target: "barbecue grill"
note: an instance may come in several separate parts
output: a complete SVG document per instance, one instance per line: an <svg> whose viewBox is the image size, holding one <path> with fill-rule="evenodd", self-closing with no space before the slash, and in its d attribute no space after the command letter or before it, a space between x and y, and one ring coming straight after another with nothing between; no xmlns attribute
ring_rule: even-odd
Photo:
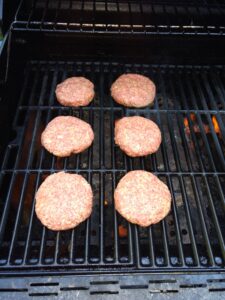
<svg viewBox="0 0 225 300"><path fill-rule="evenodd" d="M0 57L1 100L0 105L0 163L0 298L26 299L30 297L77 297L83 299L95 294L114 299L121 297L167 299L171 296L175 299L188 299L224 297L225 285L225 113L225 4L221 0L175 1L121 1L23 0L19 4L13 19L6 18L11 27L5 35ZM34 212L34 198L36 190L47 176L61 170L81 174L91 183L94 194L94 204L92 216L73 230L58 232L49 231L41 225ZM119 180L128 170L142 169L152 172L168 185L172 195L172 210L164 220L146 229L130 224L114 211L113 192ZM91 124L96 135L93 146L81 154L59 159L45 151L40 142L40 135L47 123L57 115L70 115L77 116ZM162 145L157 153L143 158L129 158L114 144L114 123L119 117L139 115L149 118L158 124L162 132ZM120 75L128 72L139 73L150 77L156 83L157 93L153 106L142 109L125 108L115 103L110 96L110 85ZM72 75L82 75L94 82L96 95L90 106L79 108L62 107L55 99L55 90L57 83Z"/></svg>

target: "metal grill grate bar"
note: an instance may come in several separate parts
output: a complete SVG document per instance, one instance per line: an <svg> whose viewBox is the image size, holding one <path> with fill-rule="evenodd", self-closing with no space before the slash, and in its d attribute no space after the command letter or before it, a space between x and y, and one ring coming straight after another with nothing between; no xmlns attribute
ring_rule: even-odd
<svg viewBox="0 0 225 300"><path fill-rule="evenodd" d="M160 1L121 1L117 0L113 1L68 1L60 0L56 1L50 0L46 1L40 0L33 0L31 5L26 0L22 0L13 25L14 29L39 30L54 31L52 30L79 32L87 32L91 33L96 32L125 33L134 34L138 33L151 34L224 34L225 25L224 22L225 6L222 4L215 4L210 1L196 1L192 3L174 1L170 2Z"/></svg>
<svg viewBox="0 0 225 300"><path fill-rule="evenodd" d="M225 152L224 131L225 112L224 107L224 67L160 66L92 62L45 62L33 61L28 64L19 102L13 125L17 132L16 138L8 144L2 164L0 190L4 203L0 208L0 270L5 271L13 268L51 268L58 269L67 267L93 270L97 269L118 270L126 269L155 271L160 270L195 270L200 269L211 270L223 267L225 258L224 234L225 188L225 173L223 152ZM35 191L49 174L62 170L81 174L91 183L95 196L93 212L90 219L71 231L56 233L43 228L37 219L34 210ZM140 228L125 221L115 210L113 200L113 192L119 180L128 170L145 169L154 173L169 186L172 196L173 205L170 215L160 223L147 228ZM40 134L48 122L58 115L69 115L78 116L91 124L95 132L95 141L93 146L82 154L63 159L56 159L40 146ZM114 143L114 121L125 116L141 115L151 119L159 124L163 137L162 145L157 153L143 158L127 158ZM123 108L114 102L109 94L109 88L117 76L124 72L136 72L144 74L152 78L157 85L157 96L153 107L139 110ZM80 75L88 77L95 83L96 96L89 108L61 108L56 101L54 92L57 83L72 75Z"/></svg>

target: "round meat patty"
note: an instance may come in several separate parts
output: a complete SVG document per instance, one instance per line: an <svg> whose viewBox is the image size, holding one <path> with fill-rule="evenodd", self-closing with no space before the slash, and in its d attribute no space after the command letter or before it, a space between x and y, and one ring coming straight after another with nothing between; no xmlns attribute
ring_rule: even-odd
<svg viewBox="0 0 225 300"><path fill-rule="evenodd" d="M156 90L155 84L147 77L137 74L123 74L112 84L111 89L111 95L117 103L129 107L144 107L150 104L154 101Z"/></svg>
<svg viewBox="0 0 225 300"><path fill-rule="evenodd" d="M87 105L91 102L94 97L94 87L93 83L89 80L83 77L72 77L67 79L61 83L57 85L56 90L56 97L59 103L65 106L71 106L75 107L80 106L85 106Z"/></svg>
<svg viewBox="0 0 225 300"><path fill-rule="evenodd" d="M159 127L152 121L143 117L137 116L130 117L125 117L115 122L115 143L128 155L132 157L144 156L153 153L157 151L161 143L161 133Z"/></svg>
<svg viewBox="0 0 225 300"><path fill-rule="evenodd" d="M65 230L73 228L85 220L91 215L93 202L93 193L90 184L80 175L60 172L51 175L46 178L37 191L35 198L36 199L35 210L38 218L44 226L52 230Z"/></svg>
<svg viewBox="0 0 225 300"><path fill-rule="evenodd" d="M92 143L94 138L94 134L92 129L90 125L84 121L78 118L71 116L58 116L51 121L46 127L41 136L41 142L44 147L51 153L57 156L61 157L65 157L71 155L72 153L76 154L81 152L88 148Z"/></svg>
<svg viewBox="0 0 225 300"><path fill-rule="evenodd" d="M119 182L115 190L114 196L115 206L116 210L126 219L130 222L145 227L157 223L165 217L169 213L171 206L171 195L166 185L154 175L145 171L139 170L137 171L131 171L126 174Z"/></svg>

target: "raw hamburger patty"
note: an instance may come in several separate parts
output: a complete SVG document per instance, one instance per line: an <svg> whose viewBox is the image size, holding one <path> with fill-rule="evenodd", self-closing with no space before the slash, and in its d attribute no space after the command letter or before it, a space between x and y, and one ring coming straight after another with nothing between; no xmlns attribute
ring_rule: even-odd
<svg viewBox="0 0 225 300"><path fill-rule="evenodd" d="M93 83L89 80L83 77L72 77L67 79L61 83L57 85L56 90L56 95L58 102L65 106L71 106L75 107L80 106L85 106L89 104L92 100L94 97L94 87Z"/></svg>
<svg viewBox="0 0 225 300"><path fill-rule="evenodd" d="M111 89L111 95L117 103L129 107L144 107L148 105L153 102L155 97L156 91L155 84L148 78L142 75L136 74L123 74L112 84Z"/></svg>
<svg viewBox="0 0 225 300"><path fill-rule="evenodd" d="M92 190L90 185L82 176L75 174L71 174L60 172L48 176L41 185L38 190L35 197L36 201L35 210L38 218L42 224L52 230L65 230L73 228L88 218L92 212L93 196Z"/></svg>
<svg viewBox="0 0 225 300"><path fill-rule="evenodd" d="M120 180L115 190L114 196L115 206L116 210L126 219L130 222L145 227L158 222L164 218L169 212L171 207L171 195L166 185L161 181L154 175L145 171L140 170L129 172Z"/></svg>
<svg viewBox="0 0 225 300"><path fill-rule="evenodd" d="M128 155L132 157L144 156L153 153L157 151L161 143L161 133L159 127L152 121L143 117L137 116L130 117L125 117L115 122L115 143L118 144L121 149Z"/></svg>
<svg viewBox="0 0 225 300"><path fill-rule="evenodd" d="M41 136L41 142L44 147L51 153L57 156L61 157L65 157L70 155L73 153L79 153L83 151L87 148L92 144L94 138L94 134L92 129L90 125L84 121L78 118L70 116L58 116L51 121L46 127Z"/></svg>

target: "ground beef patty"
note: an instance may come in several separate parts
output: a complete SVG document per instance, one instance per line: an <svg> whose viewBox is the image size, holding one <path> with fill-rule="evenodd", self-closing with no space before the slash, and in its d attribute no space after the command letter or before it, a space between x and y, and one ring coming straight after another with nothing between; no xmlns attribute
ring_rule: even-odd
<svg viewBox="0 0 225 300"><path fill-rule="evenodd" d="M161 143L161 133L159 127L152 121L143 117L137 116L130 117L125 117L115 122L115 143L118 144L121 149L128 155L132 157L144 156L153 153L157 151Z"/></svg>
<svg viewBox="0 0 225 300"><path fill-rule="evenodd" d="M87 148L92 144L94 138L94 134L92 129L90 125L84 121L72 116L58 116L51 121L46 127L41 136L41 142L44 147L51 153L57 156L61 157L65 157L70 155L73 153L79 153L83 151Z"/></svg>
<svg viewBox="0 0 225 300"><path fill-rule="evenodd" d="M94 97L94 87L93 83L89 80L83 77L72 77L67 79L61 83L57 85L56 90L56 95L58 102L65 106L71 106L75 107L80 106L85 106L89 104L92 100Z"/></svg>
<svg viewBox="0 0 225 300"><path fill-rule="evenodd" d="M112 84L111 89L111 95L117 103L129 107L144 107L148 105L153 102L155 97L156 91L155 84L148 78L142 75L136 74L123 74Z"/></svg>
<svg viewBox="0 0 225 300"><path fill-rule="evenodd" d="M158 222L164 218L169 212L171 207L171 195L166 185L161 181L154 175L145 171L140 170L129 172L120 180L115 190L114 196L115 206L116 210L126 219L130 222L145 227Z"/></svg>
<svg viewBox="0 0 225 300"><path fill-rule="evenodd" d="M92 212L93 196L92 190L90 184L80 175L61 172L48 176L38 189L35 197L36 201L35 210L38 218L44 226L52 230L65 230L73 228L88 218Z"/></svg>

